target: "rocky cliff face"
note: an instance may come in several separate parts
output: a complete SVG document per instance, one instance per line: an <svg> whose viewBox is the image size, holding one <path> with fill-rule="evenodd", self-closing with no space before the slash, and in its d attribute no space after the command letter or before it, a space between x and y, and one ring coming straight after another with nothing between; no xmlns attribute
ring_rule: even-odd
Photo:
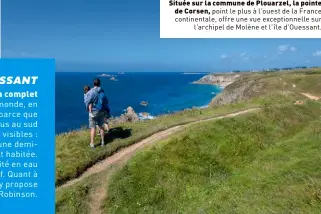
<svg viewBox="0 0 321 214"><path fill-rule="evenodd" d="M112 119L111 123L112 122L114 124L121 124L129 122L135 122L139 121L139 117L138 116L135 112L132 107L128 107L126 111L127 112L123 114L117 118Z"/></svg>
<svg viewBox="0 0 321 214"><path fill-rule="evenodd" d="M197 81L193 82L195 84L212 84L217 85L221 87L225 87L231 84L237 80L240 76L239 74L226 74L222 75L216 74L210 74L203 77Z"/></svg>
<svg viewBox="0 0 321 214"><path fill-rule="evenodd" d="M262 92L263 88L263 83L260 82L255 80L243 81L245 80L239 80L231 84L225 88L222 92L212 99L211 104L210 102L209 106L216 107L228 104L232 104L236 103L240 101L244 101L251 98L259 96Z"/></svg>
<svg viewBox="0 0 321 214"><path fill-rule="evenodd" d="M197 81L194 82L194 84L211 84L220 86L225 89L219 94L213 98L209 106L214 107L222 106L223 105L236 103L242 101L258 96L262 93L263 83L259 81L255 78L249 78L250 73L243 73L239 74L233 73L224 73L222 74L210 74L203 77Z"/></svg>

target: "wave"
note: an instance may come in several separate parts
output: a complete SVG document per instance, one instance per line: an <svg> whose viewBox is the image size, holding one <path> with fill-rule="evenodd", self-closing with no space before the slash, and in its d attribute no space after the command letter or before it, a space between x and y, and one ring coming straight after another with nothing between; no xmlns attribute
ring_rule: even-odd
<svg viewBox="0 0 321 214"><path fill-rule="evenodd" d="M155 116L149 115L151 114L138 113L138 118L141 120L146 120L155 119Z"/></svg>
<svg viewBox="0 0 321 214"><path fill-rule="evenodd" d="M198 109L202 109L210 107L208 106L210 105L205 105L203 106L197 107Z"/></svg>

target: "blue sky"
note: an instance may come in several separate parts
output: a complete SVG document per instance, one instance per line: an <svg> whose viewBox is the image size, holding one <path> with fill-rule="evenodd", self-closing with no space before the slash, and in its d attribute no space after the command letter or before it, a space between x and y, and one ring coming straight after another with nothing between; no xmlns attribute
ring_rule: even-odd
<svg viewBox="0 0 321 214"><path fill-rule="evenodd" d="M95 71L102 70L109 71L190 71L194 72L201 71L225 71L237 69L250 69L276 67L284 67L302 65L321 65L321 39L159 39L159 0L124 0L120 1L98 0L57 0L53 1L39 0L2 0L2 57L35 57L56 58L58 69L62 71Z"/></svg>

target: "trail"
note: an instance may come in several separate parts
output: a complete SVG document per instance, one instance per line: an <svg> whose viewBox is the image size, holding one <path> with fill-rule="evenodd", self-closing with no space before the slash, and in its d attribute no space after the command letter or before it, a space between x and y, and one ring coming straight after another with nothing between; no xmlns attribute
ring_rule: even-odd
<svg viewBox="0 0 321 214"><path fill-rule="evenodd" d="M135 154L136 154L137 150L141 149L160 140L168 138L171 135L191 125L208 121L217 120L225 118L233 117L244 114L261 109L259 108L252 108L245 110L236 112L221 116L210 118L188 123L189 124L175 126L171 128L156 133L144 139L139 142L127 147L99 162L89 168L80 176L67 182L58 188L64 188L73 185L87 177L100 172L109 167L120 162L124 159L129 158Z"/></svg>
<svg viewBox="0 0 321 214"><path fill-rule="evenodd" d="M321 97L316 96L309 93L300 93L303 95L308 98L312 100L317 100L321 99Z"/></svg>
<svg viewBox="0 0 321 214"><path fill-rule="evenodd" d="M89 168L80 176L67 182L58 188L62 188L70 186L87 177L100 172L109 167L119 162L132 156L136 153L138 149L141 149L148 145L155 143L160 140L168 138L171 135L187 127L198 123L232 117L245 114L250 112L259 110L261 108L253 108L244 110L229 114L206 119L204 119L188 123L189 124L175 126L171 128L156 133L144 139L139 142L127 147L99 162ZM316 96L309 93L300 93L311 100L318 100L321 98Z"/></svg>
<svg viewBox="0 0 321 214"><path fill-rule="evenodd" d="M255 111L262 109L260 108L253 108L245 110L236 112L221 116L205 119L200 120L183 125L179 125L156 133L149 137L148 137L141 141L123 149L113 155L108 157L102 161L96 164L89 168L79 177L69 181L57 189L64 188L71 186L80 181L92 175L102 172L103 170L110 169L106 175L106 179L102 179L101 184L97 189L90 194L90 203L89 205L91 214L99 214L103 212L101 207L101 203L107 195L108 188L107 188L111 175L115 173L118 169L127 163L127 161L139 151L147 146L158 142L161 140L169 138L173 134L183 130L189 126L208 121L211 121L243 115ZM312 100L318 100L321 98L308 93L300 93L304 96Z"/></svg>

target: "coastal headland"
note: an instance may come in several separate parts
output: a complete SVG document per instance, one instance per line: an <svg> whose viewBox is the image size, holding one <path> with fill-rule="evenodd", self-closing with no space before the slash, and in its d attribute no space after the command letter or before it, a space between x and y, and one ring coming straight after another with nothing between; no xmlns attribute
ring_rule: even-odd
<svg viewBox="0 0 321 214"><path fill-rule="evenodd" d="M184 213L197 213L202 206L204 212L231 213L271 212L280 213L290 210L294 212L316 213L321 209L320 196L320 142L321 126L320 122L321 68L311 68L286 71L268 72L247 72L205 75L194 84L213 84L226 88L214 98L207 109L188 109L174 114L164 115L151 120L140 121L134 116L132 122L127 121L122 124L113 126L111 132L106 135L106 146L98 148L94 151L88 149L89 134L87 129L56 135L56 213L75 213L79 214L96 213L126 213L129 209L134 213L148 212L174 213L178 210ZM244 198L252 203L244 203Z"/></svg>

